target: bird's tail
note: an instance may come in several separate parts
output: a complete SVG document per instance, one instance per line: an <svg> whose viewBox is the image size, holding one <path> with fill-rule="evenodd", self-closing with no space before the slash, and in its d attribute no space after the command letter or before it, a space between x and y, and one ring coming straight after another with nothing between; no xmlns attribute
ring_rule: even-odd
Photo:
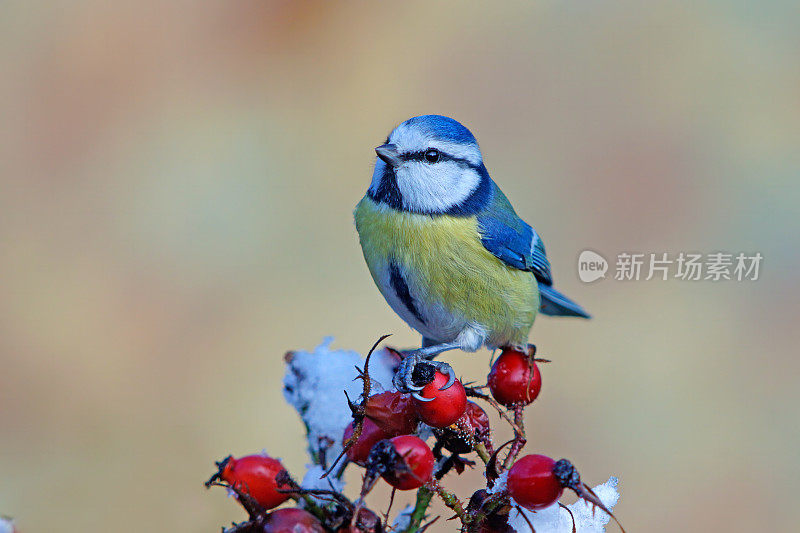
<svg viewBox="0 0 800 533"><path fill-rule="evenodd" d="M540 301L540 310L542 314L553 316L572 316L590 319L590 315L578 304L574 302L556 290L551 286L539 283Z"/></svg>

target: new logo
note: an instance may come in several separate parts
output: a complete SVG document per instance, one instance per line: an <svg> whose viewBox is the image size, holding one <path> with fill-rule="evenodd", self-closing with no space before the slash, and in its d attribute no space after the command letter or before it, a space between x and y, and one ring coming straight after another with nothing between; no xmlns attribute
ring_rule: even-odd
<svg viewBox="0 0 800 533"><path fill-rule="evenodd" d="M578 261L578 273L580 280L586 283L593 282L604 277L608 269L608 263L604 257L593 251L589 250L583 250L579 256Z"/></svg>

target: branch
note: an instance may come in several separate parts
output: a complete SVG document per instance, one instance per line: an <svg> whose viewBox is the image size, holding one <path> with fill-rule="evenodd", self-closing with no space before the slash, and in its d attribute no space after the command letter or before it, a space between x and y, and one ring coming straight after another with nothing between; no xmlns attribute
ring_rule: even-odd
<svg viewBox="0 0 800 533"><path fill-rule="evenodd" d="M415 506L411 514L409 524L401 533L415 533L420 531L421 525L428 507L432 499L433 491L426 487L423 487L418 490Z"/></svg>
<svg viewBox="0 0 800 533"><path fill-rule="evenodd" d="M527 442L524 429L524 406L518 405L514 407L515 437L514 441L508 455L507 455L503 464L503 469L507 470L511 465L521 450Z"/></svg>
<svg viewBox="0 0 800 533"><path fill-rule="evenodd" d="M458 498L453 494L444 489L438 482L434 481L430 483L447 507L454 511L458 517L465 526L471 522L471 519Z"/></svg>

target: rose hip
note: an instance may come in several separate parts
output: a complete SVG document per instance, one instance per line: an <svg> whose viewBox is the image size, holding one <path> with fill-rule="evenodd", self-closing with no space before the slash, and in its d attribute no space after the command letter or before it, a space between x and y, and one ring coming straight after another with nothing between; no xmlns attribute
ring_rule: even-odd
<svg viewBox="0 0 800 533"><path fill-rule="evenodd" d="M377 425L384 434L388 437L413 433L416 429L419 421L416 414L413 403L409 395L394 391L377 394L368 398L365 407L365 416Z"/></svg>
<svg viewBox="0 0 800 533"><path fill-rule="evenodd" d="M266 533L325 533L325 529L317 518L305 510L296 508L284 508L269 513L264 521L263 532Z"/></svg>
<svg viewBox="0 0 800 533"><path fill-rule="evenodd" d="M424 401L414 398L413 402L419 419L432 427L441 428L454 424L465 412L467 404L467 399L464 387L458 379L449 388L442 390L449 378L443 373L436 371L433 379L417 394L428 401Z"/></svg>
<svg viewBox="0 0 800 533"><path fill-rule="evenodd" d="M368 462L367 469L368 473L380 474L389 484L400 490L412 490L420 487L431 479L435 463L433 455L427 444L418 437L411 435L401 435L388 440L381 441L372 448Z"/></svg>
<svg viewBox="0 0 800 533"><path fill-rule="evenodd" d="M370 451L375 443L388 437L371 419L365 418L363 422L363 426L361 434L357 441L347 450L346 454L350 461L360 465L364 466ZM354 422L351 422L345 430L343 437L343 443L347 442L352 436L354 432Z"/></svg>
<svg viewBox="0 0 800 533"><path fill-rule="evenodd" d="M528 455L519 459L509 471L507 484L509 493L519 505L530 510L538 510L548 507L557 501L563 492L564 486L554 473L556 462L552 458L542 455Z"/></svg>
<svg viewBox="0 0 800 533"><path fill-rule="evenodd" d="M219 479L226 482L239 491L250 496L265 509L271 509L281 504L289 498L288 494L280 492L276 477L286 470L278 460L262 454L256 454L237 458L230 456L218 463L219 471L207 482L207 486Z"/></svg>
<svg viewBox="0 0 800 533"><path fill-rule="evenodd" d="M532 403L540 393L542 383L540 371L534 360L526 354L506 347L493 365L488 377L488 384L493 397L501 404L508 407L516 405L526 405Z"/></svg>

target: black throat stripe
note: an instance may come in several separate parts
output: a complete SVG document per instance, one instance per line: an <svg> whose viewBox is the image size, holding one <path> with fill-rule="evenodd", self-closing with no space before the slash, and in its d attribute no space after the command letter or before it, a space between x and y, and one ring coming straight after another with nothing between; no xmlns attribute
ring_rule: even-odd
<svg viewBox="0 0 800 533"><path fill-rule="evenodd" d="M425 321L417 308L408 286L397 265L394 261L390 261L389 265L390 283L392 288L398 297L408 310L420 323L425 324Z"/></svg>

